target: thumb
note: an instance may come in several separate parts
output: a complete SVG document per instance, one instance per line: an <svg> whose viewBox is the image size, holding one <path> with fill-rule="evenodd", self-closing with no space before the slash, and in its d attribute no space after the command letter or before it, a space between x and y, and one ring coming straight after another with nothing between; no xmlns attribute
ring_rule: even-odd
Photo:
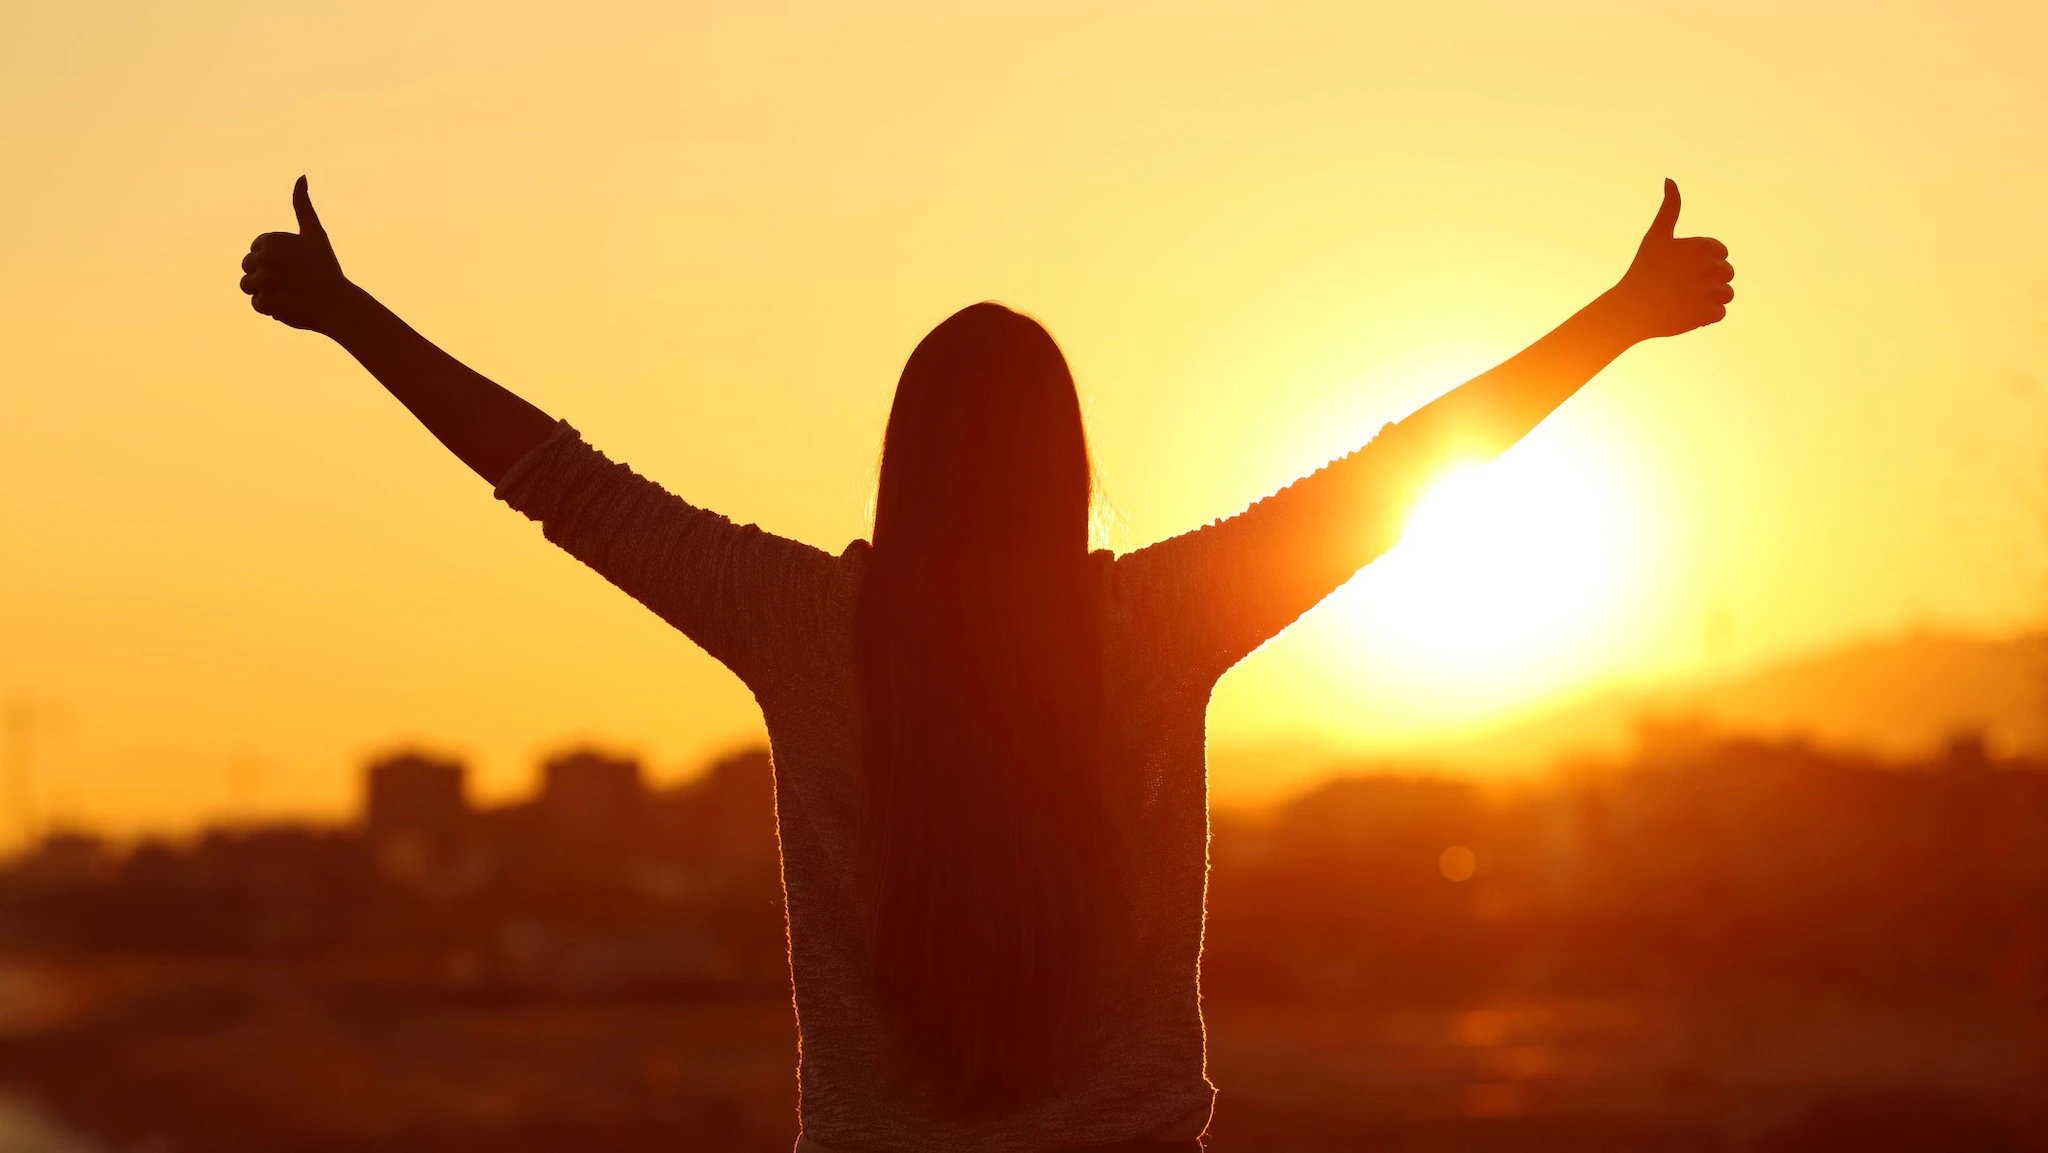
<svg viewBox="0 0 2048 1153"><path fill-rule="evenodd" d="M308 191L307 178L303 175L298 178L294 187L292 199L299 230L302 235L325 236L325 231L311 203Z"/></svg>
<svg viewBox="0 0 2048 1153"><path fill-rule="evenodd" d="M1645 242L1672 240L1681 205L1681 198L1677 185L1668 177L1664 182L1663 201L1645 237Z"/></svg>

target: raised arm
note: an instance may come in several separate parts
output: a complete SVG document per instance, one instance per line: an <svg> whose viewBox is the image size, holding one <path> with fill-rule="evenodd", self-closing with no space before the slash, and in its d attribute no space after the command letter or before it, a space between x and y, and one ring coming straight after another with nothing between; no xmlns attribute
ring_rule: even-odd
<svg viewBox="0 0 2048 1153"><path fill-rule="evenodd" d="M1733 295L1727 248L1711 238L1678 238L1674 234L1680 203L1677 186L1667 179L1662 204L1627 271L1615 286L1523 351L1384 429L1372 443L1233 516L1120 558L1116 567L1142 634L1157 638L1180 676L1217 677L1398 542L1414 503L1428 484L1452 465L1489 460L1511 447L1622 352L1645 339L1679 334L1721 320Z"/></svg>
<svg viewBox="0 0 2048 1153"><path fill-rule="evenodd" d="M810 546L743 525L688 503L586 445L570 428L446 354L345 278L301 176L292 194L300 231L259 235L244 260L241 286L257 311L291 326L328 335L349 351L448 448L493 486L499 497L541 524L546 536L690 637L757 690L812 666L839 568L832 557Z"/></svg>
<svg viewBox="0 0 2048 1153"><path fill-rule="evenodd" d="M1662 203L1631 264L1617 285L1513 358L1431 402L1400 423L1425 467L1463 460L1489 460L1508 449L1628 348L1646 339L1676 335L1721 320L1733 295L1727 247L1711 237L1674 237L1681 199L1676 183L1666 179Z"/></svg>
<svg viewBox="0 0 2048 1153"><path fill-rule="evenodd" d="M329 238L311 203L305 177L298 178L292 199L300 231L266 233L256 238L243 262L242 290L251 296L252 308L290 326L327 335L345 348L454 454L495 487L514 462L548 436L556 423L545 412L448 355L343 275Z"/></svg>

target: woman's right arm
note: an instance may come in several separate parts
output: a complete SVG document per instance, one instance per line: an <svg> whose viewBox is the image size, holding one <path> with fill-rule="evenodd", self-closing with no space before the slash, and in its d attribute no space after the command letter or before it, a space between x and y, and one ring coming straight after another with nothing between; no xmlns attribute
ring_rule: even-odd
<svg viewBox="0 0 2048 1153"><path fill-rule="evenodd" d="M303 175L294 187L293 203L299 226L298 233L267 233L256 238L243 262L242 290L251 296L253 309L291 326L327 335L345 348L456 456L495 487L515 462L549 436L556 423L548 414L448 355L342 274L330 240L312 207Z"/></svg>
<svg viewBox="0 0 2048 1153"><path fill-rule="evenodd" d="M1680 201L1677 186L1666 180L1664 201L1628 269L1617 285L1516 356L1387 427L1371 444L1231 517L1130 554L1117 562L1139 611L1138 628L1171 649L1161 660L1193 676L1211 680L1301 615L1399 540L1411 508L1429 483L1453 465L1488 461L1513 445L1625 350L1646 339L1675 335L1722 320L1733 294L1727 248L1714 238L1674 236Z"/></svg>

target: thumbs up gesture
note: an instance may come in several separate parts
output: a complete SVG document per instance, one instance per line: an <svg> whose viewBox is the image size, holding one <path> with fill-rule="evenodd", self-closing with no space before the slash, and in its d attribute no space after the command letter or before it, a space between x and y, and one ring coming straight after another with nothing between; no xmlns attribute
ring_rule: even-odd
<svg viewBox="0 0 2048 1153"><path fill-rule="evenodd" d="M330 241L311 203L305 176L298 178L292 197L299 231L266 233L256 237L242 263L241 290L251 296L254 310L298 329L328 332L351 285L344 277Z"/></svg>
<svg viewBox="0 0 2048 1153"><path fill-rule="evenodd" d="M1676 335L1722 320L1734 295L1728 249L1720 241L1706 237L1675 237L1674 232L1680 208L1680 194L1674 181L1664 181L1664 199L1632 263L1609 297L1634 339Z"/></svg>

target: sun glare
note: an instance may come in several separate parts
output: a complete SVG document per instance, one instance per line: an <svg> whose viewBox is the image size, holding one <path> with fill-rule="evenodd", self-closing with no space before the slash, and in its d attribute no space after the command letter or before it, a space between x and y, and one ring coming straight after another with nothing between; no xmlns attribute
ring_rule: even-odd
<svg viewBox="0 0 2048 1153"><path fill-rule="evenodd" d="M1445 713L1469 715L1550 695L1592 674L1626 631L1644 578L1646 520L1637 506L1639 491L1583 437L1549 436L1525 445L1490 465L1456 468L1433 483L1413 512L1403 540L1341 593L1339 628L1380 670L1399 669L1407 689L1436 699Z"/></svg>
<svg viewBox="0 0 2048 1153"><path fill-rule="evenodd" d="M1484 468L1466 467L1451 472L1433 485L1415 511L1395 567L1408 577L1402 598L1408 611L1391 617L1403 644L1424 655L1462 666L1494 664L1565 647L1598 623L1601 609L1614 595L1620 548L1600 493L1566 470L1554 469L1531 478L1489 476Z"/></svg>

